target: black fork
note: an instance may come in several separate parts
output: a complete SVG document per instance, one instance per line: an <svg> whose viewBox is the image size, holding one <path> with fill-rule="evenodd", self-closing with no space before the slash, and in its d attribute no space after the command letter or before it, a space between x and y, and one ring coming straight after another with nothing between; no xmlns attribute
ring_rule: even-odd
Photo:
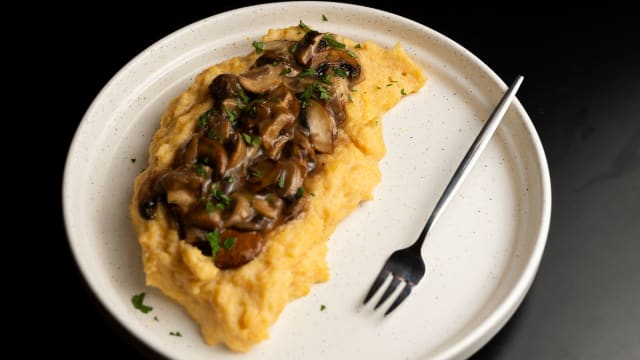
<svg viewBox="0 0 640 360"><path fill-rule="evenodd" d="M417 239L411 246L393 252L384 265L372 285L363 302L365 305L383 284L389 275L393 276L391 282L373 309L379 308L394 292L400 284L404 282L404 287L384 315L386 316L399 306L409 295L413 287L419 283L425 274L425 263L422 257L421 250L425 239L431 227L439 217L446 206L450 201L464 179L488 143L507 110L523 80L523 76L518 76L504 95L482 128L453 175Z"/></svg>

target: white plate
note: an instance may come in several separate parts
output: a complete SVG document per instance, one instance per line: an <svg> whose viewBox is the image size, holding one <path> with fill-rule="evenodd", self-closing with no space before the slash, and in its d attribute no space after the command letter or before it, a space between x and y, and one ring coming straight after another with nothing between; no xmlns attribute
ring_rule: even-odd
<svg viewBox="0 0 640 360"><path fill-rule="evenodd" d="M289 2L247 7L210 17L171 34L135 57L104 87L84 116L71 146L64 175L64 214L71 248L85 278L105 307L133 334L160 353L173 358L205 359L228 357L239 359L423 358L465 358L481 347L497 332L517 308L532 283L544 250L550 216L550 181L544 153L529 116L517 100L509 110L498 132L426 241L423 252L427 260L427 275L406 302L388 318L359 303L390 251L413 241L460 159L506 87L493 71L460 45L431 29L393 14L361 6L317 2L301 3ZM359 41L372 40L389 47L400 41L413 59L423 66L429 79L422 92L405 98L382 118L388 152L381 164L383 179L375 191L375 200L364 204L339 226L329 242L330 281L313 287L310 295L289 304L271 330L271 338L238 357L221 346L209 347L204 344L195 324L182 309L154 289L145 287L138 244L127 214L134 178L146 164L147 146L167 103L185 89L203 68L252 50L251 43L269 29L297 24L301 20L317 30L335 32ZM130 296L143 290L148 294L144 301L155 308L146 315L132 308ZM183 337L169 336L170 331L180 331Z"/></svg>

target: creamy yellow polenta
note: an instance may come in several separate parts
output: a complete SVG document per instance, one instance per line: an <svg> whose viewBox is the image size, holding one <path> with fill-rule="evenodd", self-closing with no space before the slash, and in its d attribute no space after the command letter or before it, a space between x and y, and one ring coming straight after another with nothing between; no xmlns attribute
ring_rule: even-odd
<svg viewBox="0 0 640 360"><path fill-rule="evenodd" d="M222 342L235 351L246 352L255 344L268 338L270 326L275 322L287 303L309 293L312 284L329 280L328 266L326 261L327 241L340 221L356 208L360 202L371 199L372 191L382 178L377 165L385 153L380 117L405 95L418 91L426 81L422 70L410 60L399 44L389 50L370 42L362 42L358 47L350 39L338 38L358 55L365 78L351 95L352 101L346 105L346 120L338 135L333 154L318 155L324 169L311 174L305 181L305 189L314 195L307 211L267 234L266 249L256 258L247 264L231 270L221 270L197 248L181 240L164 212L160 211L154 220L146 220L139 215L138 206L141 187L145 180L164 168L170 167L177 149L186 141L194 130L200 114L213 106L207 87L217 75L224 73L238 74L246 71L256 58L255 51L244 57L237 57L204 70L186 91L171 102L162 116L160 126L149 145L149 166L136 178L133 200L130 207L130 215L139 236L147 284L156 287L183 306L200 326L205 341L211 345ZM269 31L263 41L281 39L298 40L305 34L297 27Z"/></svg>

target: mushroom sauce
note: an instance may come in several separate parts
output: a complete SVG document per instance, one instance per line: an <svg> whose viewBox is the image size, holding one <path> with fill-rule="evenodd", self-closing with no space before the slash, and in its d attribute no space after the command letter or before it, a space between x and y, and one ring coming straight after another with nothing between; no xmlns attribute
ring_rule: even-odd
<svg viewBox="0 0 640 360"><path fill-rule="evenodd" d="M207 256L212 256L218 269L234 268L247 263L261 253L265 240L264 234L279 225L297 217L307 207L309 194L305 191L304 180L308 175L321 170L316 154L332 154L338 130L345 120L345 104L349 101L352 87L364 79L357 56L331 34L309 31L300 41L280 40L253 43L259 56L248 70L240 74L221 74L214 78L208 88L214 106L200 115L194 132L175 154L173 165L152 177L144 184L139 206L140 214L147 220L153 219L159 203L166 207L181 239L198 248Z"/></svg>

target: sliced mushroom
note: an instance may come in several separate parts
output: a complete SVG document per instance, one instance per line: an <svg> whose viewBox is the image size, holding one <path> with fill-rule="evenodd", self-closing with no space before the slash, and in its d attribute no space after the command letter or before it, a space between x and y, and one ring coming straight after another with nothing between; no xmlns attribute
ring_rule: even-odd
<svg viewBox="0 0 640 360"><path fill-rule="evenodd" d="M239 108L241 104L241 100L240 100L236 98L227 98L223 100L222 100L220 104L220 111L223 112L231 111L235 111Z"/></svg>
<svg viewBox="0 0 640 360"><path fill-rule="evenodd" d="M324 38L325 34L314 31L309 31L304 37L301 41L296 50L295 55L296 60L302 65L306 67L310 66L311 61L315 54L322 51L328 47L328 43Z"/></svg>
<svg viewBox="0 0 640 360"><path fill-rule="evenodd" d="M207 166L203 166L199 169L195 169L190 166L184 166L165 173L158 178L158 181L165 193L174 190L186 190L194 193L199 194L203 184L206 180L206 176L203 176L197 173L200 170L205 173L212 171Z"/></svg>
<svg viewBox="0 0 640 360"><path fill-rule="evenodd" d="M189 210L191 206L197 202L197 199L194 192L182 188L178 188L167 191L166 198L167 203L177 208L173 211L177 211L181 215L185 215Z"/></svg>
<svg viewBox="0 0 640 360"><path fill-rule="evenodd" d="M325 51L315 54L311 60L310 67L316 70L321 76L329 72L340 77L344 73L353 86L364 79L359 61L355 57L351 56L348 52L340 49L330 48Z"/></svg>
<svg viewBox="0 0 640 360"><path fill-rule="evenodd" d="M210 139L222 142L226 141L233 131L230 121L220 112L216 111L209 118L208 127L207 125L205 136Z"/></svg>
<svg viewBox="0 0 640 360"><path fill-rule="evenodd" d="M265 239L261 234L254 231L250 232L243 232L227 229L220 234L221 247L216 256L214 263L218 268L223 269L235 268L245 264L257 257L263 250L265 243ZM224 243L228 244L228 250Z"/></svg>
<svg viewBox="0 0 640 360"><path fill-rule="evenodd" d="M250 70L240 75L239 76L239 81L243 88L248 91L255 94L264 94L278 87L282 82L282 78L280 74L284 66L279 65L279 66L267 64Z"/></svg>
<svg viewBox="0 0 640 360"><path fill-rule="evenodd" d="M256 212L270 219L275 220L278 218L284 204L282 199L270 193L267 197L255 197L251 203Z"/></svg>
<svg viewBox="0 0 640 360"><path fill-rule="evenodd" d="M350 93L348 81L347 79L337 77L333 79L333 83L329 91L330 96L330 100L327 104L327 108L333 117L335 121L337 126L342 126L346 117L345 109L345 105L349 100L349 93Z"/></svg>
<svg viewBox="0 0 640 360"><path fill-rule="evenodd" d="M291 161L282 161L280 165L281 169L280 177L277 184L279 195L285 198L294 196L299 188L302 186L304 179L303 175L303 171L298 163Z"/></svg>
<svg viewBox="0 0 640 360"><path fill-rule="evenodd" d="M223 220L220 211L216 209L207 209L204 202L198 202L195 207L194 205L187 214L183 217L185 226L193 226L205 229L213 230L214 229L223 226Z"/></svg>
<svg viewBox="0 0 640 360"><path fill-rule="evenodd" d="M207 231L203 229L195 227L188 227L185 232L185 235L184 240L188 243L194 245L200 242L206 242L205 238L206 236ZM212 254L211 253L209 248L209 252L208 255Z"/></svg>
<svg viewBox="0 0 640 360"><path fill-rule="evenodd" d="M238 80L238 76L231 74L221 74L216 77L212 82L209 87L209 91L214 100L216 108L220 108L222 103L225 99L240 96L240 94L243 94L243 90Z"/></svg>
<svg viewBox="0 0 640 360"><path fill-rule="evenodd" d="M245 142L240 135L236 134L231 142L233 143L233 148L229 156L227 169L231 169L235 167L241 163L241 161L245 159L247 154L247 147Z"/></svg>
<svg viewBox="0 0 640 360"><path fill-rule="evenodd" d="M262 140L262 145L268 157L272 159L277 159L279 156L283 147L293 134L293 126L296 120L296 116L291 113L288 109L278 106L269 119L260 123L259 126L260 135Z"/></svg>
<svg viewBox="0 0 640 360"><path fill-rule="evenodd" d="M292 91L297 94L301 93L315 82L318 81L317 76L311 76L301 77L295 76L297 77L287 77L283 78L283 83L286 87Z"/></svg>
<svg viewBox="0 0 640 360"><path fill-rule="evenodd" d="M306 168L304 172L304 176L314 170L315 166L315 152L310 142L308 137L304 134L304 130L299 126L295 131L292 140L288 143L287 158L298 163L300 165Z"/></svg>
<svg viewBox="0 0 640 360"><path fill-rule="evenodd" d="M257 193L268 187L276 182L280 172L279 166L277 162L264 156L261 156L254 161L248 168L246 181L250 191Z"/></svg>
<svg viewBox="0 0 640 360"><path fill-rule="evenodd" d="M185 165L192 165L196 163L197 159L197 148L199 136L194 135L186 142L181 146L176 154L174 161L174 167Z"/></svg>
<svg viewBox="0 0 640 360"><path fill-rule="evenodd" d="M336 125L334 119L324 107L314 100L310 100L304 111L304 116L309 132L311 143L316 151L322 153L329 153L333 152L334 135L336 132Z"/></svg>
<svg viewBox="0 0 640 360"><path fill-rule="evenodd" d="M198 141L198 158L202 161L212 166L215 176L220 177L227 170L228 160L227 154L222 144L216 141L203 137Z"/></svg>
<svg viewBox="0 0 640 360"><path fill-rule="evenodd" d="M283 215L283 221L286 222L294 219L306 210L310 202L308 196L304 196L300 198L293 198L290 202L285 208Z"/></svg>
<svg viewBox="0 0 640 360"><path fill-rule="evenodd" d="M241 227L245 223L250 222L251 218L254 216L254 212L251 206L250 202L244 194L236 192L231 197L233 204L233 209L231 213L225 220L225 225L229 227Z"/></svg>
<svg viewBox="0 0 640 360"><path fill-rule="evenodd" d="M290 49L297 43L293 41L283 40L276 40L274 41L269 41L264 43L262 55L256 60L255 65L257 67L268 64L281 64L279 63L289 64L293 63L293 56Z"/></svg>

